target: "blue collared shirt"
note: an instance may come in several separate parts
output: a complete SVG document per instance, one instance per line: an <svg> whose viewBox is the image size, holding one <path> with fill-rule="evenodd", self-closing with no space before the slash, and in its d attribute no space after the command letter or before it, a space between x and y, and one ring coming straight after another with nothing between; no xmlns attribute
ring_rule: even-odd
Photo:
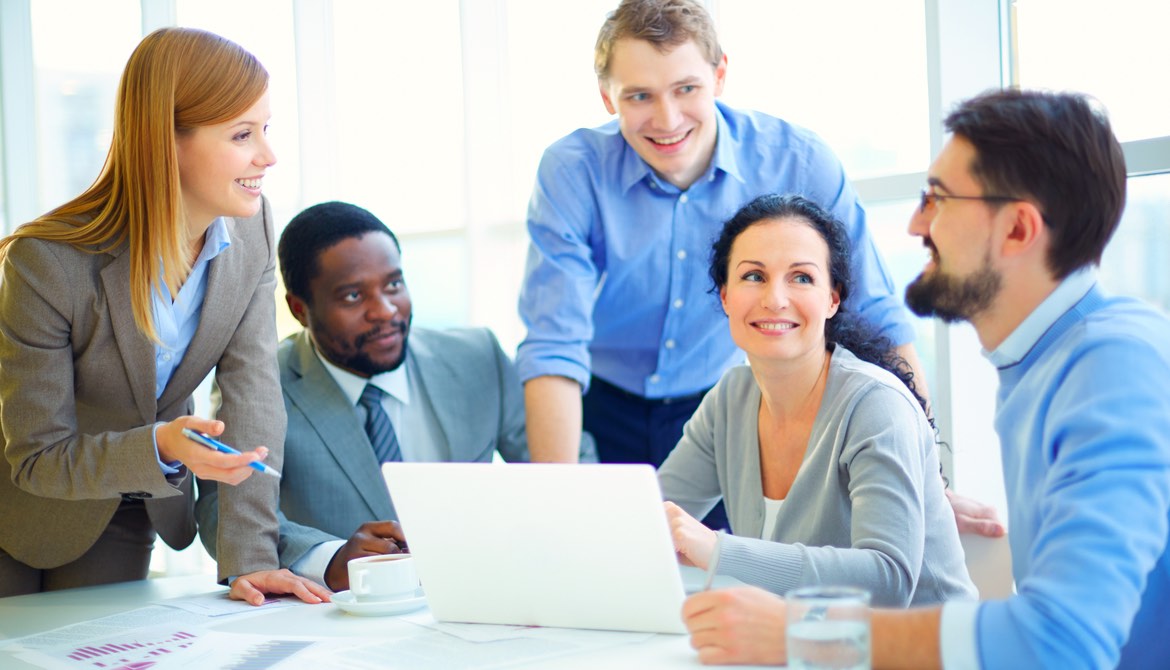
<svg viewBox="0 0 1170 670"><path fill-rule="evenodd" d="M616 120L595 129L580 129L549 147L542 159L528 212L530 243L519 309L528 332L516 355L521 381L544 375L568 376L587 388L591 374L648 399L686 395L712 387L726 368L745 360L733 340L707 273L712 245L724 222L752 198L769 193L797 193L820 203L844 223L854 251L854 291L846 305L876 325L898 345L913 340L912 325L865 224L865 214L836 157L815 134L765 114L737 111L716 103L717 145L709 168L684 192L658 176L622 138Z"/></svg>
<svg viewBox="0 0 1170 670"><path fill-rule="evenodd" d="M207 273L211 261L231 245L231 239L224 218L217 218L206 231L204 245L192 268L191 273L172 302L165 279L161 279L162 293L151 291L152 311L156 328L160 341L155 347L156 377L156 399L160 397L186 353L198 328L200 315L207 287ZM177 464L166 464L159 462L165 474L174 474L178 471Z"/></svg>
<svg viewBox="0 0 1170 670"><path fill-rule="evenodd" d="M1090 266L1079 270L1067 276L1000 344L994 351L982 351L983 355L998 369L1014 365L1023 359L1052 325L1066 312L1084 297L1096 282L1096 270Z"/></svg>

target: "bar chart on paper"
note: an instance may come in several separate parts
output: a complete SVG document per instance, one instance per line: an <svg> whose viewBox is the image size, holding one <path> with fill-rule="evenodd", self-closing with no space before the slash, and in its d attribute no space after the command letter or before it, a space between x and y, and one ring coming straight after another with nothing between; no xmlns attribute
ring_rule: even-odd
<svg viewBox="0 0 1170 670"><path fill-rule="evenodd" d="M176 631L161 638L142 637L135 639L121 639L116 642L98 643L75 648L65 656L70 660L79 662L95 668L104 668L114 670L143 670L155 666L163 659L189 648L198 639L195 634L183 631Z"/></svg>
<svg viewBox="0 0 1170 670"><path fill-rule="evenodd" d="M265 670L288 658L305 648L312 645L314 641L280 640L273 640L252 647L241 653L239 660L229 666L224 666L225 670Z"/></svg>

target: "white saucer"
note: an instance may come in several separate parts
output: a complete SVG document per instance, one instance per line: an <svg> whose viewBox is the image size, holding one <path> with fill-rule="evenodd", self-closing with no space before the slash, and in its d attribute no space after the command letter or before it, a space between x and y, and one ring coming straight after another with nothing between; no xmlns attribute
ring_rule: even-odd
<svg viewBox="0 0 1170 670"><path fill-rule="evenodd" d="M404 613L418 609L426 605L426 598L423 590L419 587L411 597L391 600L367 601L358 601L349 590L333 593L332 602L342 609L350 614L361 616L384 616Z"/></svg>

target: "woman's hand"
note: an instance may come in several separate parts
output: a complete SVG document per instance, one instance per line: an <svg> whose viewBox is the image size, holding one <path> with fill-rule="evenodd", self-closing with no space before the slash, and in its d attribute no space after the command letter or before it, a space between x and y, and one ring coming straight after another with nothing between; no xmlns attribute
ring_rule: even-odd
<svg viewBox="0 0 1170 670"><path fill-rule="evenodd" d="M252 451L239 454L225 454L208 448L185 437L181 431L185 428L204 433L212 437L218 437L224 430L223 421L204 419L192 416L183 416L158 427L155 435L160 459L165 462L179 461L198 477L234 485L238 484L256 472L249 464L267 458L268 448L261 446Z"/></svg>
<svg viewBox="0 0 1170 670"><path fill-rule="evenodd" d="M675 503L667 501L664 504L674 546L683 565L691 565L706 570L717 543L717 534L687 513Z"/></svg>
<svg viewBox="0 0 1170 670"><path fill-rule="evenodd" d="M308 579L296 575L286 569L261 571L237 577L232 583L229 595L231 599L245 601L254 606L262 605L265 599L264 594L294 594L306 603L316 604L330 601L330 594L329 590Z"/></svg>

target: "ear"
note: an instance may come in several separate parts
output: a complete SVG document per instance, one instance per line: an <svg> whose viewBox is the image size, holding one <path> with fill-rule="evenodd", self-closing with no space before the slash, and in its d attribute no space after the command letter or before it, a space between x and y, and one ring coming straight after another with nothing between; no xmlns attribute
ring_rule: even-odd
<svg viewBox="0 0 1170 670"><path fill-rule="evenodd" d="M727 302L727 292L726 285L719 288L719 294L721 305L725 315L728 315Z"/></svg>
<svg viewBox="0 0 1170 670"><path fill-rule="evenodd" d="M830 295L831 299L829 313L827 318L831 319L838 313L841 301L839 291L835 286L831 291Z"/></svg>
<svg viewBox="0 0 1170 670"><path fill-rule="evenodd" d="M1002 253L1005 258L1013 258L1035 253L1039 253L1042 257L1045 252L1043 241L1047 238L1045 225L1042 214L1033 203L1026 201L1013 203L1007 211L1009 217L1005 222L1006 229L1002 245Z"/></svg>
<svg viewBox="0 0 1170 670"><path fill-rule="evenodd" d="M714 96L717 97L722 94L727 70L728 58L724 53L715 69L715 73Z"/></svg>
<svg viewBox="0 0 1170 670"><path fill-rule="evenodd" d="M286 293L286 303L294 317L299 322L302 327L308 327L308 307L304 300L290 293Z"/></svg>
<svg viewBox="0 0 1170 670"><path fill-rule="evenodd" d="M611 115L617 114L617 110L611 99L606 80L600 79L598 81L599 91L605 107L608 113Z"/></svg>

